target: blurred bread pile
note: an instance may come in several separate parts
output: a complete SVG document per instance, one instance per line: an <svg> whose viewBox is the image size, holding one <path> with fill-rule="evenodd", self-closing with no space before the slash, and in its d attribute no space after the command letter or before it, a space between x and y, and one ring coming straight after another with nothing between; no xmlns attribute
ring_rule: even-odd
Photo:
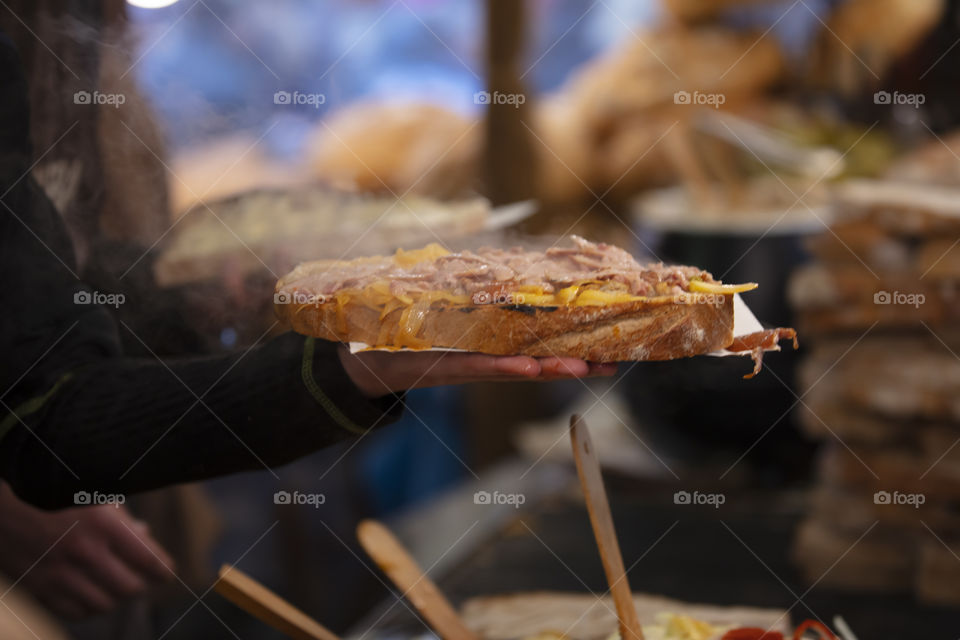
<svg viewBox="0 0 960 640"><path fill-rule="evenodd" d="M932 185L907 182L905 177L917 173L911 163L941 160L936 175L960 174L960 158L925 149L890 170L897 180L853 181L841 188L834 227L811 242L814 262L796 274L789 293L800 317L799 330L813 349L801 369L800 421L806 432L824 441L810 512L798 531L794 551L796 562L809 581L848 588L913 592L921 601L960 604L960 476L960 230L960 180Z"/></svg>
<svg viewBox="0 0 960 640"><path fill-rule="evenodd" d="M355 103L336 112L318 126L310 144L310 167L317 177L339 188L367 192L391 192L397 195L416 193L445 198L466 194L476 186L473 182L479 160L480 130L477 122L440 106L429 104L372 101Z"/></svg>
<svg viewBox="0 0 960 640"><path fill-rule="evenodd" d="M674 182L680 175L675 167L673 139L685 137L689 121L708 107L675 101L675 93L723 95L722 108L735 110L754 103L765 90L784 77L785 65L777 42L756 32L740 32L713 26L663 25L634 34L605 54L575 69L566 83L553 93L530 99L532 105L529 129L536 155L536 196L543 201L570 201L611 190L632 195L637 189ZM310 142L310 169L315 177L339 187L374 192L416 193L445 198L482 189L478 175L483 145L483 121L477 117L465 117L438 105L385 102L359 102L342 108L318 126Z"/></svg>
<svg viewBox="0 0 960 640"><path fill-rule="evenodd" d="M718 168L721 174L732 161L712 139L696 129L704 114L729 113L760 120L777 119L770 99L785 86L812 86L831 91L851 91L875 84L893 62L918 44L944 12L945 0L850 0L827 12L803 67L790 63L771 29L733 28L727 18L740 12L790 10L792 4L783 0L662 0L663 18L655 24L630 28L630 35L601 55L573 69L565 82L550 94L525 96L529 117L522 123L529 132L536 166L531 171L537 198L544 202L572 202L602 194L629 198L645 188L702 180L697 164ZM483 117L460 114L445 105L366 101L347 105L320 123L310 141L310 172L316 178L350 190L404 193L409 192L444 198L484 190L480 173L484 142Z"/></svg>

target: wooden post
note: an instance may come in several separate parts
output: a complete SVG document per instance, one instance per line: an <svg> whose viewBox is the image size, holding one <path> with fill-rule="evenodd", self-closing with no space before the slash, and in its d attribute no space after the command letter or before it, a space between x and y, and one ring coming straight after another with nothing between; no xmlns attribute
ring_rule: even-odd
<svg viewBox="0 0 960 640"><path fill-rule="evenodd" d="M535 140L525 124L529 125L532 99L521 76L527 29L526 0L486 0L487 18L486 30L487 92L491 98L487 105L484 155L482 168L487 197L496 205L530 198L535 195L535 156L533 151Z"/></svg>

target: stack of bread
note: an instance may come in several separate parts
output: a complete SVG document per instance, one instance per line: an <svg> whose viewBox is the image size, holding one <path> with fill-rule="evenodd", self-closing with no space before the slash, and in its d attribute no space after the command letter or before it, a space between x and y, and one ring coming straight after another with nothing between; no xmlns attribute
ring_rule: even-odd
<svg viewBox="0 0 960 640"><path fill-rule="evenodd" d="M669 139L678 122L684 122L713 107L679 102L676 93L716 95L724 108L741 111L761 98L766 90L784 77L785 64L777 42L757 32L739 32L716 26L661 25L638 33L573 71L564 85L550 95L530 96L530 121L524 123L531 132L538 167L537 198L548 201L574 200L614 189L631 194L640 188L674 182L678 175L660 142ZM352 103L334 113L318 127L309 144L312 170L318 178L342 187L365 191L411 192L441 197L462 194L476 188L484 128L480 117L465 117L448 108L425 104L387 101Z"/></svg>
<svg viewBox="0 0 960 640"><path fill-rule="evenodd" d="M960 604L960 459L960 273L960 187L885 181L853 181L840 189L834 225L810 243L814 261L795 276L789 293L798 313L798 329L811 351L801 368L798 410L803 429L823 441L809 512L797 533L794 555L801 572L813 583L858 589L914 592L921 601Z"/></svg>

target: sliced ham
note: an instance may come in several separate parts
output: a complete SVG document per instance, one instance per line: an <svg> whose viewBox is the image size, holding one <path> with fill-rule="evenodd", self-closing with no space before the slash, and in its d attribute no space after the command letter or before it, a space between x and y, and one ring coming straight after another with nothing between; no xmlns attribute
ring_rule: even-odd
<svg viewBox="0 0 960 640"><path fill-rule="evenodd" d="M553 292L570 285L592 280L620 283L627 293L640 296L676 294L686 290L691 278L698 277L708 282L714 282L710 274L697 268L681 266L666 266L661 263L641 265L626 251L608 244L590 242L578 236L570 236L572 246L556 247L541 251L526 250L519 247L508 249L482 248L475 251L462 251L405 267L397 264L391 256L340 263L325 270L313 272L293 284L294 288L328 295L344 289L363 288L376 282L386 281L394 294L433 290L440 290L467 295L494 287L505 290L527 285L541 286L545 292Z"/></svg>

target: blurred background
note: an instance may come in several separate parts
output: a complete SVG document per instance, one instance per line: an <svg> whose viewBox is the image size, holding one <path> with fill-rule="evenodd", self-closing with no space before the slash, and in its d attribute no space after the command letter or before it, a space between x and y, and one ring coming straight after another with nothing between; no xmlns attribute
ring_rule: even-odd
<svg viewBox="0 0 960 640"><path fill-rule="evenodd" d="M137 302L120 308L130 351L147 356L185 356L247 348L278 332L271 298L276 280L301 260L353 257L438 241L452 248L516 244L545 245L573 233L626 248L641 260L697 265L726 282L759 282L746 300L761 322L798 328L801 350L768 355L761 375L747 381L748 359L707 357L663 363L623 363L613 381L479 385L412 392L401 423L269 473L247 474L137 497L131 503L179 560L183 580L116 615L69 626L74 637L281 637L208 591L220 563L236 564L340 634L418 636L425 626L397 601L355 543L355 523L370 516L390 522L458 604L472 597L521 591L604 591L603 577L578 491L565 428L571 412L581 412L595 433L634 590L695 602L780 608L796 619L842 615L862 637L946 637L960 622L960 403L960 299L960 93L960 4L952 0L213 0L111 2L10 2L0 17L31 71L35 148L48 149L33 171L69 223L88 282ZM51 146L73 121L75 104L94 104L95 138ZM97 209L82 206L92 166L106 185ZM320 506L278 504L278 491L325 496ZM523 505L485 503L476 492L524 496ZM81 78L66 78L57 58L85 71Z"/></svg>

